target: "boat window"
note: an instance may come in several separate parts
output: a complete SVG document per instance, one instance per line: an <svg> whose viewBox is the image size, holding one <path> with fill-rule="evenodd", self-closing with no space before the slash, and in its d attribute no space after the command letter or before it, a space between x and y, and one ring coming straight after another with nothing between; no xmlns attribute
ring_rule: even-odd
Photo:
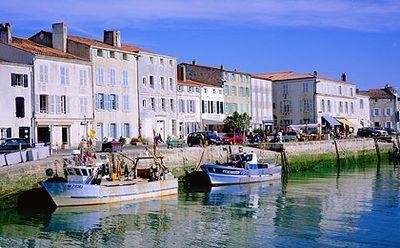
<svg viewBox="0 0 400 248"><path fill-rule="evenodd" d="M92 176L92 170L90 169L88 169L89 175Z"/></svg>
<svg viewBox="0 0 400 248"><path fill-rule="evenodd" d="M79 169L75 169L75 171L76 175L82 176L80 175L82 175L80 170Z"/></svg>
<svg viewBox="0 0 400 248"><path fill-rule="evenodd" d="M82 172L83 176L87 176L88 174L86 169L83 169Z"/></svg>
<svg viewBox="0 0 400 248"><path fill-rule="evenodd" d="M73 169L67 169L68 174L70 175L74 175L74 173Z"/></svg>

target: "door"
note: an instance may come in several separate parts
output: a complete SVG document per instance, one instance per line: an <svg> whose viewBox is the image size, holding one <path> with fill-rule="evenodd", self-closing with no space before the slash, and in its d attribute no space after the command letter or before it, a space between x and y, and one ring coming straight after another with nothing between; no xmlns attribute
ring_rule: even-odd
<svg viewBox="0 0 400 248"><path fill-rule="evenodd" d="M103 141L104 136L103 131L103 124L101 123L97 123L96 128L96 132L97 140L99 141Z"/></svg>
<svg viewBox="0 0 400 248"><path fill-rule="evenodd" d="M69 143L69 127L62 127L62 144L64 145L68 145Z"/></svg>
<svg viewBox="0 0 400 248"><path fill-rule="evenodd" d="M49 126L38 126L37 131L37 139L38 143L50 143L50 130Z"/></svg>
<svg viewBox="0 0 400 248"><path fill-rule="evenodd" d="M24 138L30 141L30 127L19 127L19 138Z"/></svg>
<svg viewBox="0 0 400 248"><path fill-rule="evenodd" d="M157 131L161 136L164 141L165 139L165 122L160 120L158 120L157 123Z"/></svg>

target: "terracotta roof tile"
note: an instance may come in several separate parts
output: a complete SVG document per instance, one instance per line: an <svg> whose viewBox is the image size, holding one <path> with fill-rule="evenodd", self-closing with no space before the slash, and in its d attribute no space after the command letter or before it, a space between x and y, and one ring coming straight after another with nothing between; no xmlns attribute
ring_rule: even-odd
<svg viewBox="0 0 400 248"><path fill-rule="evenodd" d="M87 38L79 36L69 35L68 34L68 39L72 41L88 45L89 46L94 46L103 48L107 49L111 49L134 53L141 52L150 52L148 50L134 46L127 44L121 44L121 48L116 47L103 42L95 39Z"/></svg>
<svg viewBox="0 0 400 248"><path fill-rule="evenodd" d="M393 99L396 97L385 89L369 89L367 92L370 97L370 98L385 99Z"/></svg>
<svg viewBox="0 0 400 248"><path fill-rule="evenodd" d="M299 73L295 73L291 71L286 71L288 72L280 72L270 73L256 74L255 76L260 78L267 79L272 81L276 81L291 80L302 79L315 78L315 76L311 74Z"/></svg>
<svg viewBox="0 0 400 248"><path fill-rule="evenodd" d="M14 47L31 53L37 55L41 55L46 56L63 58L67 59L71 59L87 61L89 61L81 57L76 56L56 49L41 45L27 39L18 38L13 36L12 41L9 45Z"/></svg>
<svg viewBox="0 0 400 248"><path fill-rule="evenodd" d="M199 86L199 87L204 86L212 86L201 82L188 79L184 81L180 80L179 79L177 83L182 85L186 85Z"/></svg>

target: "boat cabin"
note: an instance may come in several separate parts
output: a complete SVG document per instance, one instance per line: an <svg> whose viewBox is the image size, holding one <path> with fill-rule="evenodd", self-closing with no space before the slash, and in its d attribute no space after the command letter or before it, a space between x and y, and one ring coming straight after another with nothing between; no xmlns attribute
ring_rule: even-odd
<svg viewBox="0 0 400 248"><path fill-rule="evenodd" d="M87 184L91 182L93 178L97 178L99 168L95 167L77 166L68 166L64 168L64 173L66 177L68 182L74 183Z"/></svg>

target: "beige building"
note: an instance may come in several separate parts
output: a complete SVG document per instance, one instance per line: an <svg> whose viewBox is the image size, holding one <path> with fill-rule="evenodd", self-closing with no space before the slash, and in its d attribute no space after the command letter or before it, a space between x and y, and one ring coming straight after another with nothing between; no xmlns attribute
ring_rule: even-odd
<svg viewBox="0 0 400 248"><path fill-rule="evenodd" d="M251 79L251 124L253 128L260 128L269 131L273 131L273 118L272 87L272 81L262 78L256 76L252 76Z"/></svg>
<svg viewBox="0 0 400 248"><path fill-rule="evenodd" d="M223 70L223 78L224 82L223 85L225 112L226 115L231 115L236 111L240 113L246 113L251 117L250 100L250 92L251 78L250 74L239 72L235 70L233 71L227 71Z"/></svg>

